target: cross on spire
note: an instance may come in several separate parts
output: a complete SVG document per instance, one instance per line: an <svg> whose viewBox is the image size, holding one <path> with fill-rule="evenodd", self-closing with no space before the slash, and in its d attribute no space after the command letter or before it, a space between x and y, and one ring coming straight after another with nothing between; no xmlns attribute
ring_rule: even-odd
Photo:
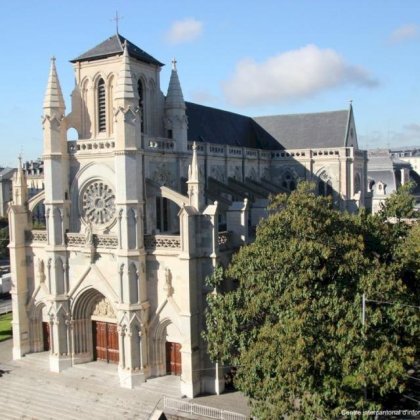
<svg viewBox="0 0 420 420"><path fill-rule="evenodd" d="M177 60L174 58L173 58L172 63L172 69L176 71L178 69L176 68Z"/></svg>
<svg viewBox="0 0 420 420"><path fill-rule="evenodd" d="M118 11L116 11L115 16L115 17L111 19L111 21L115 21L116 25L116 32L118 35L119 31L119 21L123 19L123 17L119 16Z"/></svg>

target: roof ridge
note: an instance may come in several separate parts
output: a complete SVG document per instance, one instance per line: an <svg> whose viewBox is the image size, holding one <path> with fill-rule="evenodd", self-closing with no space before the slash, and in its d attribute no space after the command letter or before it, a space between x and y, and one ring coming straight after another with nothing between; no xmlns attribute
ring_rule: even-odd
<svg viewBox="0 0 420 420"><path fill-rule="evenodd" d="M251 118L255 119L262 118L285 117L294 116L299 116L316 115L320 115L343 112L347 113L350 111L347 109L341 109L339 110L323 111L319 112L315 112L297 113L281 114L267 115L263 115L251 117Z"/></svg>
<svg viewBox="0 0 420 420"><path fill-rule="evenodd" d="M90 61L97 60L119 55L123 52L123 42L126 41L129 49L130 56L138 60L146 63L155 65L160 67L164 65L152 56L142 49L134 44L122 35L118 33L108 38L74 59L69 61L73 63L84 61Z"/></svg>

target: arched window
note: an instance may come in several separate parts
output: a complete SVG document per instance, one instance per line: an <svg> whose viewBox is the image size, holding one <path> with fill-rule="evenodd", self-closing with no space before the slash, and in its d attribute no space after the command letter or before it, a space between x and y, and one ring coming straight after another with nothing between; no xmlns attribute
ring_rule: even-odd
<svg viewBox="0 0 420 420"><path fill-rule="evenodd" d="M168 198L160 197L156 197L156 227L159 232L167 232L169 229L169 203L167 199Z"/></svg>
<svg viewBox="0 0 420 420"><path fill-rule="evenodd" d="M354 193L356 194L361 191L361 179L360 174L357 173L354 179Z"/></svg>
<svg viewBox="0 0 420 420"><path fill-rule="evenodd" d="M141 132L144 132L144 93L143 84L140 78L138 81L137 88L139 100L138 107L139 105L139 112L141 127Z"/></svg>
<svg viewBox="0 0 420 420"><path fill-rule="evenodd" d="M286 190L291 191L295 190L296 188L296 181L294 176L288 171L287 171L283 174L282 179L282 184L281 184Z"/></svg>
<svg viewBox="0 0 420 420"><path fill-rule="evenodd" d="M318 195L327 196L333 196L333 189L331 180L329 180L329 179L325 181L321 179L318 183Z"/></svg>
<svg viewBox="0 0 420 420"><path fill-rule="evenodd" d="M97 88L97 103L98 109L97 107L98 113L98 131L101 132L106 132L106 102L105 83L103 79L101 78L98 83Z"/></svg>

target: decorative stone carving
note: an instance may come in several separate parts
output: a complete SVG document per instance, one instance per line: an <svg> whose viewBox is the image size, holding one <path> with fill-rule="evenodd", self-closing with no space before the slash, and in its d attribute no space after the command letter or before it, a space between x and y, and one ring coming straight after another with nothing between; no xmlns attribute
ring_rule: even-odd
<svg viewBox="0 0 420 420"><path fill-rule="evenodd" d="M252 180L256 181L258 178L257 173L255 169L255 168L252 167L249 171L248 174L248 178L250 178Z"/></svg>
<svg viewBox="0 0 420 420"><path fill-rule="evenodd" d="M115 196L111 187L101 181L94 181L85 188L82 194L82 209L83 217L87 223L91 223L97 225L103 225L113 220L115 213Z"/></svg>
<svg viewBox="0 0 420 420"><path fill-rule="evenodd" d="M97 303L92 314L92 315L97 316L109 318L116 318L116 316L111 304L110 303L108 299L104 298L97 302Z"/></svg>
<svg viewBox="0 0 420 420"><path fill-rule="evenodd" d="M165 268L165 280L164 291L165 291L168 298L171 297L174 291L173 287L172 286L172 274L169 268Z"/></svg>
<svg viewBox="0 0 420 420"><path fill-rule="evenodd" d="M173 174L170 171L165 163L160 163L156 168L156 169L153 174L152 178L157 184L162 185L170 186L174 184L173 180L174 180Z"/></svg>
<svg viewBox="0 0 420 420"><path fill-rule="evenodd" d="M211 176L220 182L225 183L226 181L225 173L223 165L213 165L211 168Z"/></svg>
<svg viewBox="0 0 420 420"><path fill-rule="evenodd" d="M44 263L43 260L38 260L38 274L40 283L44 283L46 279Z"/></svg>
<svg viewBox="0 0 420 420"><path fill-rule="evenodd" d="M330 176L329 176L327 171L325 170L323 170L318 176L322 181L326 182L330 180Z"/></svg>

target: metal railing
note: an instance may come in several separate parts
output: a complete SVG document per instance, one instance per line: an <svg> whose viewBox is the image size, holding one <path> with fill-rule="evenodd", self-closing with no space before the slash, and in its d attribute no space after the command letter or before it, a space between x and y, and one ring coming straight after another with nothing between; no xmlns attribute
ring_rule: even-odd
<svg viewBox="0 0 420 420"><path fill-rule="evenodd" d="M168 409L176 411L210 418L214 419L227 420L246 420L248 417L242 414L202 405L187 401L175 399L174 398L164 397L164 409Z"/></svg>
<svg viewBox="0 0 420 420"><path fill-rule="evenodd" d="M0 315L7 314L11 312L12 312L12 303L11 303L9 304L8 304L4 306L0 307Z"/></svg>

